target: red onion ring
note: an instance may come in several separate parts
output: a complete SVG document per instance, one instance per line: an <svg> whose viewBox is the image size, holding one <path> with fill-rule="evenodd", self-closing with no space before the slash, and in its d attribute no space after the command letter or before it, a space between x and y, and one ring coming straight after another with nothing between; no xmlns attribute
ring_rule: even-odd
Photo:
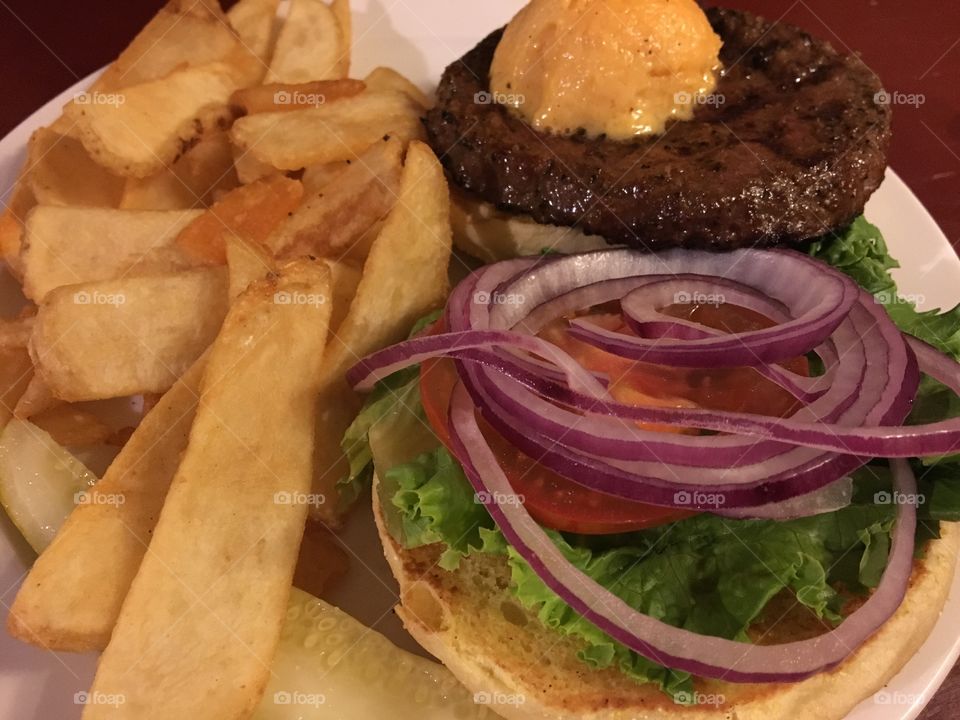
<svg viewBox="0 0 960 720"><path fill-rule="evenodd" d="M746 250L720 255L682 250L655 256L622 249L558 258L520 259L484 267L455 288L446 307L447 334L414 339L370 356L349 371L348 381L365 390L397 370L436 356L453 357L460 377L449 409L453 452L506 538L546 584L578 612L617 641L659 664L700 676L736 682L797 681L837 665L882 625L902 602L911 572L916 516L914 505L899 505L889 562L880 584L868 601L834 630L811 640L776 646L758 646L694 634L644 616L570 565L521 504L497 502L514 492L478 426L477 411L515 447L574 482L621 498L691 508L674 495L687 489L725 495L723 507L693 507L732 517L790 518L838 509L849 503L853 486L847 475L873 457L891 457L897 493L914 496L917 484L904 458L946 454L960 449L960 419L919 426L903 426L924 372L960 394L960 365L928 345L901 334L880 305L833 268L794 252ZM681 366L754 367L807 402L792 417L780 418L698 409L629 406L613 401L602 381L556 347L535 336L550 321L618 299L627 325L640 336L614 333L577 319L570 332L602 349L626 357ZM716 292L779 323L770 329L737 335L725 334L659 313L683 289L698 293ZM774 364L811 351L818 352L828 371L819 378L798 378ZM638 423L713 430L725 435L692 437L640 429Z"/></svg>
<svg viewBox="0 0 960 720"><path fill-rule="evenodd" d="M511 546L515 548L543 582L577 612L620 643L656 663L702 677L742 683L799 681L838 665L884 624L900 606L907 590L912 566L916 520L916 506L905 503L898 505L896 525L887 567L875 592L862 607L844 620L838 628L810 640L777 645L761 646L697 634L667 624L639 612L565 560L561 552L520 503L501 502L497 499L512 497L514 491L483 436L475 417L475 409L463 384L458 384L454 391L450 418L454 451L467 476ZM907 461L896 460L892 463L896 491L905 496L916 495L916 483Z"/></svg>

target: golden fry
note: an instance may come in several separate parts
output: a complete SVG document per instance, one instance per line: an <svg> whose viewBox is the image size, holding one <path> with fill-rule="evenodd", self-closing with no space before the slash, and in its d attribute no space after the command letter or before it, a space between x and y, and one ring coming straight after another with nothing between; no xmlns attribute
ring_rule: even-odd
<svg viewBox="0 0 960 720"><path fill-rule="evenodd" d="M399 197L380 234L374 242L363 269L363 275L347 316L336 332L324 361L322 389L319 396L320 415L316 434L315 477L314 492L333 496L335 485L348 471L340 446L340 439L359 409L360 400L343 379L347 369L367 354L402 339L414 322L432 309L442 306L448 294L448 268L452 250L449 192L442 167L430 149L423 143L413 142L408 150L402 176ZM314 516L332 524L338 521L336 508L330 503L313 508ZM417 282L410 282L398 268L416 268Z"/></svg>
<svg viewBox="0 0 960 720"><path fill-rule="evenodd" d="M276 227L291 214L300 203L303 193L301 182L277 175L232 190L183 229L175 241L181 250L200 264L219 265L226 263L226 237L234 235L253 243L263 244Z"/></svg>
<svg viewBox="0 0 960 720"><path fill-rule="evenodd" d="M319 261L297 261L266 280L254 283L234 304L210 353L199 404L186 452L171 485L147 553L130 588L108 646L102 656L91 693L122 694L126 702L118 708L103 704L85 706L85 720L108 718L219 720L249 717L257 706L270 675L269 667L279 639L308 507L315 499L309 496L316 394L329 314L329 270Z"/></svg>
<svg viewBox="0 0 960 720"><path fill-rule="evenodd" d="M329 186L307 198L299 208L269 237L267 244L275 255L285 257L312 255L328 257L339 257L348 251L376 221L386 216L395 203L399 190L402 165L403 145L396 137L384 142L378 142L345 168Z"/></svg>
<svg viewBox="0 0 960 720"><path fill-rule="evenodd" d="M38 560L23 583L8 616L7 627L12 636L47 649L79 652L105 649L123 601L144 556L173 477L186 446L196 407L206 359L201 358L158 402L139 425L93 491L107 502L91 502L77 507Z"/></svg>
<svg viewBox="0 0 960 720"><path fill-rule="evenodd" d="M422 136L421 108L404 93L394 91L381 93L368 92L327 105L285 113L263 113L240 118L233 125L231 136L236 145L262 162L282 170L298 170L311 165L355 159L372 145L387 136L394 136L405 142Z"/></svg>
<svg viewBox="0 0 960 720"><path fill-rule="evenodd" d="M223 267L185 271L176 275L129 278L68 286L57 289L48 294L40 306L30 348L38 372L56 397L71 402L119 397L151 392L166 392L207 348L218 332L228 305L227 274Z"/></svg>
<svg viewBox="0 0 960 720"><path fill-rule="evenodd" d="M271 112L284 112L315 107L360 94L367 88L362 80L345 79L323 80L296 84L274 83L241 89L233 93L230 104L238 115L246 115Z"/></svg>

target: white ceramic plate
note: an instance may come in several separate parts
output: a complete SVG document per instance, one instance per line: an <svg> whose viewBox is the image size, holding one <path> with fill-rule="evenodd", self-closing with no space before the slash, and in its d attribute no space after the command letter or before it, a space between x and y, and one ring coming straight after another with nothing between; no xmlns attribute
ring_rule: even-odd
<svg viewBox="0 0 960 720"><path fill-rule="evenodd" d="M355 41L353 76L362 77L376 65L390 64L430 90L447 64L471 48L487 32L507 21L524 2L520 0L487 0L482 3L442 3L425 0L353 0ZM923 297L925 307L951 307L960 300L960 262L940 229L906 185L893 172L869 204L867 216L883 230L893 253L904 266L896 275L903 293ZM81 706L75 703L75 695L89 688L93 675L95 656L51 653L21 644L0 631L0 718L40 720L80 718ZM960 654L960 576L955 579L946 609L928 641L881 694L863 703L849 716L849 720L913 720L932 697ZM346 541L355 552L350 575L331 600L370 626L375 627L406 648L417 650L390 611L396 600L395 584L385 564L368 513L360 511L348 527ZM62 106L91 81L89 77L42 107L0 142L0 191L4 200L23 160L25 144L32 131L55 120ZM0 511L0 604L5 614L34 556L4 514ZM15 284L6 276L0 279L0 313L9 314L22 302Z"/></svg>

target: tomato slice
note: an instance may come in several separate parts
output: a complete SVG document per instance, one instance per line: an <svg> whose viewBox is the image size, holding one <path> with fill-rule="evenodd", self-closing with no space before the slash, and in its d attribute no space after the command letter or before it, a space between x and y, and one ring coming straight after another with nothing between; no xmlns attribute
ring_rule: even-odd
<svg viewBox="0 0 960 720"><path fill-rule="evenodd" d="M611 381L610 391L618 401L631 404L676 407L703 407L721 410L737 410L782 417L796 410L797 401L788 393L749 368L714 370L694 370L639 363L615 356L572 338L566 333L565 322L561 320L545 329L541 335L573 355L584 367L607 374ZM516 493L524 498L524 506L538 522L553 529L584 534L603 535L634 531L666 524L692 516L695 512L629 501L589 489L555 473L519 451L480 418L481 428ZM458 377L453 360L430 359L421 364L420 386L422 402L428 421L441 442L447 447L451 447L448 420L450 398ZM667 308L667 313L733 332L738 332L771 326L769 319L733 305L717 307L693 308L682 306ZM618 313L595 312L590 315L591 321L627 333ZM805 358L786 364L792 371L806 374L808 370ZM694 433L698 431L674 428L656 427L660 431ZM441 333L444 329L438 322L428 332Z"/></svg>

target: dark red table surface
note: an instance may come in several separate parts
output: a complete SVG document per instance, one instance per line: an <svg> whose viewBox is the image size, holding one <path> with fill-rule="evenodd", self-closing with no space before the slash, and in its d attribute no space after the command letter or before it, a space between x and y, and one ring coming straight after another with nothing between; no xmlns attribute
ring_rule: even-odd
<svg viewBox="0 0 960 720"><path fill-rule="evenodd" d="M928 207L955 247L960 249L960 6L950 0L802 0L795 2L767 0L730 0L721 4L752 10L774 20L793 23L831 41L840 51L859 52L864 61L883 79L888 92L920 96L921 105L895 104L894 140L890 163ZM39 0L0 0L0 136L5 134L31 112L68 86L113 59L162 4L161 0L127 0L123 2L74 0L68 3ZM960 671L956 670L922 716L923 720L952 720L960 715Z"/></svg>

